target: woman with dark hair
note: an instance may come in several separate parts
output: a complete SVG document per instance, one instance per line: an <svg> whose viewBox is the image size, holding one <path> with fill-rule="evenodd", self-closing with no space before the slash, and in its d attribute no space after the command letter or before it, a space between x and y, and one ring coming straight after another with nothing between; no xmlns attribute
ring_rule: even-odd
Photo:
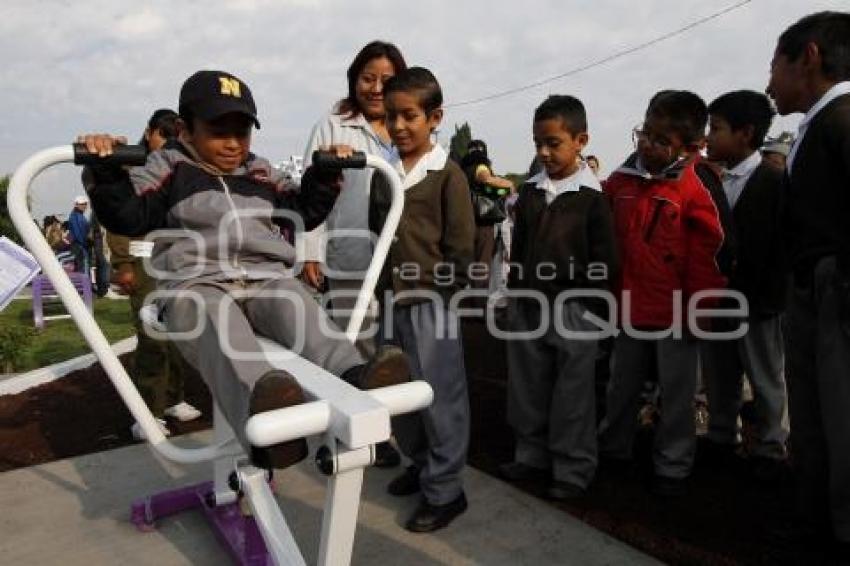
<svg viewBox="0 0 850 566"><path fill-rule="evenodd" d="M375 40L361 49L347 70L348 91L346 96L336 104L332 111L315 125L305 151L304 166L309 166L313 152L320 147L343 144L368 153L391 159L394 152L385 123L385 112L383 100L383 85L389 78L408 67L396 45ZM371 243L368 230L368 188L371 176L371 171L346 170L344 174L343 189L325 224L308 235L303 275L306 282L317 289L322 287L323 277L320 265L323 259L328 277L328 285L331 290L358 290L372 254ZM332 230L362 230L362 236L333 237ZM324 234L329 231L326 249L321 249ZM337 301L338 307L348 301Z"/></svg>
<svg viewBox="0 0 850 566"><path fill-rule="evenodd" d="M305 255L302 276L306 283L321 290L326 282L332 308L347 311L353 310L357 295L372 256L372 242L368 224L368 191L371 180L371 170L344 170L343 186L335 205L323 225L305 235ZM399 49L394 44L374 40L362 48L347 69L347 94L331 111L315 125L305 151L304 168L310 164L313 152L321 147L341 144L391 161L395 151L386 128L383 88L385 82L398 73L406 69L407 65ZM378 445L375 466L392 467L400 463L400 457L388 443ZM371 340L359 339L358 346L367 355L375 350ZM331 315L342 328L346 328L349 316ZM346 230L337 237L333 232Z"/></svg>

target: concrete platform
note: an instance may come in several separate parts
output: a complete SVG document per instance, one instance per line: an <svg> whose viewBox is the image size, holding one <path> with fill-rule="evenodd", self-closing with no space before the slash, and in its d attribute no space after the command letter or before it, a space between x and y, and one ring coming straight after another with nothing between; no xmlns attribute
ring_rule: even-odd
<svg viewBox="0 0 850 566"><path fill-rule="evenodd" d="M107 564L133 565L230 564L199 513L189 513L163 521L156 533L140 534L127 520L132 499L172 487L206 480L208 464L184 469L159 459L147 446L139 445L0 474L0 564L61 564L65 566ZM556 565L658 564L654 560L551 506L471 468L467 469L467 494L471 507L448 528L430 535L414 535L400 527L417 503L416 496L400 499L385 494L385 485L398 471L369 468L366 477L352 564L413 566L444 564L529 565ZM277 475L277 489L284 512L308 563L315 563L325 483L310 461ZM182 439L184 444L196 441L198 437Z"/></svg>

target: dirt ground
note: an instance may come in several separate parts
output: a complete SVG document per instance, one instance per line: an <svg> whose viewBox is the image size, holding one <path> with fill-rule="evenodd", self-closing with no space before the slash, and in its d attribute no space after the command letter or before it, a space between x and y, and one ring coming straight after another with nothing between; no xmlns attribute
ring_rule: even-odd
<svg viewBox="0 0 850 566"><path fill-rule="evenodd" d="M601 468L586 498L569 504L551 503L584 521L641 550L671 564L717 565L736 564L822 564L821 549L790 547L773 533L789 527L793 514L793 487L790 476L774 486L761 485L748 478L740 468L697 465L686 497L670 501L656 499L649 494L645 482L652 431L646 428L639 439L635 464L627 468ZM132 420L102 369L98 365L13 396L0 396L0 472L54 460L123 446L134 442L129 431ZM482 323L471 321L463 326L472 413L472 433L469 462L487 473L495 474L498 464L511 460L513 445L512 434L505 421L506 360L503 344L487 334ZM169 423L172 430L182 433L210 426L211 403L209 395L197 374L187 379L187 400L202 409L206 417L189 424ZM529 483L518 487L543 498L546 486Z"/></svg>

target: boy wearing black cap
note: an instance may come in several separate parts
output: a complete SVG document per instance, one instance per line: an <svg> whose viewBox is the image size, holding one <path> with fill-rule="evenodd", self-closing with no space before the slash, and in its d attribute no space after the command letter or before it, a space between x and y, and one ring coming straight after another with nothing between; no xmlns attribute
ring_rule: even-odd
<svg viewBox="0 0 850 566"><path fill-rule="evenodd" d="M108 230L131 237L162 228L187 234L157 238L151 262L160 287L170 291L164 303L164 315L171 339L189 363L198 369L237 436L257 466L283 468L306 457L306 442L302 439L260 450L249 447L244 435L244 425L250 415L303 402L303 392L294 377L271 366L263 355L255 335L268 337L358 387L373 388L408 380L407 358L397 349L383 349L367 364L291 272L296 259L294 247L280 236L279 225L309 230L321 223L337 199L338 173L324 174L312 168L305 171L300 190L270 166L269 162L250 153L251 126L260 126L251 90L235 76L221 71L199 71L186 80L180 91L179 112L182 124L180 138L150 155L145 166L130 170L106 165L92 166L87 187L96 211ZM106 135L80 136L89 151L106 157L124 139Z"/></svg>

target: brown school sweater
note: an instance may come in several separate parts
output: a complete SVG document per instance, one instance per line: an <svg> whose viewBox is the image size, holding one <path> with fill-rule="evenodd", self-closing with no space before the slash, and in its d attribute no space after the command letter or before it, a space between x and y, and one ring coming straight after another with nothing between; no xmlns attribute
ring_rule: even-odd
<svg viewBox="0 0 850 566"><path fill-rule="evenodd" d="M383 272L375 293L383 301L385 290L391 289L394 295L407 291L437 291L447 302L450 296L467 285L469 265L473 258L475 224L467 181L464 174L454 162L448 160L442 169L429 171L424 179L406 190L403 213ZM369 215L370 230L378 234L386 221L392 196L391 189L381 175L373 175ZM403 305L424 302L428 298L400 296L395 303Z"/></svg>

